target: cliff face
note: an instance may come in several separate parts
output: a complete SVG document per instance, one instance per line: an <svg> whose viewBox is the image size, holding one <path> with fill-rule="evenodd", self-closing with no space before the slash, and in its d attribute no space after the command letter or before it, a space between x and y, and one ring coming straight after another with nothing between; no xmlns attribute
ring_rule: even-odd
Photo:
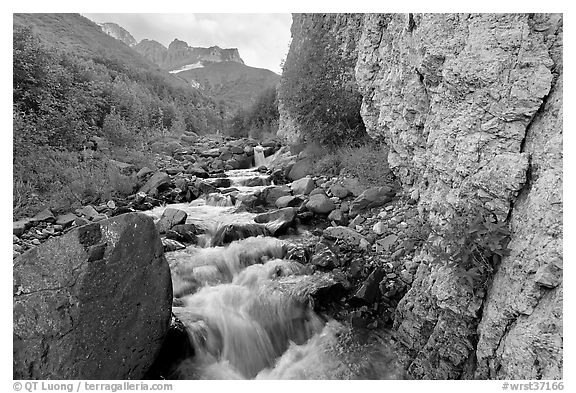
<svg viewBox="0 0 576 393"><path fill-rule="evenodd" d="M212 63L227 62L234 62L244 64L236 48L225 49L215 46L207 48L197 47L190 47L186 42L175 39L167 48L156 41L152 40L143 40L133 47L135 50L159 66L169 71L179 70L183 67L188 66L192 68L199 67Z"/></svg>
<svg viewBox="0 0 576 393"><path fill-rule="evenodd" d="M123 42L127 45L131 47L137 43L133 36L126 30L117 24L113 23L101 23L100 26L105 33Z"/></svg>
<svg viewBox="0 0 576 393"><path fill-rule="evenodd" d="M502 260L486 290L468 291L457 278L451 268L432 263L426 249L415 259L419 266L411 288L397 307L394 325L399 344L399 351L411 378L496 378L511 379L562 378L562 19L561 15L521 14L365 14L361 24L361 34L357 40L355 78L363 98L361 113L368 133L389 145L388 162L406 191L418 190L420 214L433 225L451 208L473 201L482 204L501 220L508 220L512 231L511 254ZM293 26L293 46L304 45L305 30L295 34ZM303 16L304 22L294 18L302 27L312 16Z"/></svg>

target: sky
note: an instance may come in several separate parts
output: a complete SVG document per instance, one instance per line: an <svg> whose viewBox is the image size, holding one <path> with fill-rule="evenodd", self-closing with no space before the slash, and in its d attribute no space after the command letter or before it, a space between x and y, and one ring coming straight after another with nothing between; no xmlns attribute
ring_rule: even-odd
<svg viewBox="0 0 576 393"><path fill-rule="evenodd" d="M83 13L84 16L96 22L110 22L117 23L129 32L138 42L145 38L158 41L167 47L175 38L186 42L191 46L202 47L219 46L223 48L238 48L241 57L248 66L268 69L277 73L281 72L280 63L287 53L290 40L290 28L292 19L290 14L226 14L222 13L212 14L141 14L113 13L105 14Z"/></svg>

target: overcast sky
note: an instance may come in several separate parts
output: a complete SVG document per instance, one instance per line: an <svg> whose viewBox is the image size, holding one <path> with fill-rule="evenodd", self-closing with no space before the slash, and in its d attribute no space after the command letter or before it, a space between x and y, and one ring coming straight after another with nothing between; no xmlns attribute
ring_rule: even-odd
<svg viewBox="0 0 576 393"><path fill-rule="evenodd" d="M85 13L84 16L96 22L115 22L131 33L137 41L147 38L158 41L167 47L175 38L187 42L190 46L207 47L217 45L223 48L238 48L241 56L245 64L253 67L264 68L280 73L280 63L287 53L290 37L291 15L287 14L128 14L124 13L116 14L89 14Z"/></svg>

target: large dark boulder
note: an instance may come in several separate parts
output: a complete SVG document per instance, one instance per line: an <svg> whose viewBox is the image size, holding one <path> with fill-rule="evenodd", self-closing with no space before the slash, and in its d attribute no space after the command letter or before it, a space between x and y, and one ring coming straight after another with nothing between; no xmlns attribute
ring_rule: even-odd
<svg viewBox="0 0 576 393"><path fill-rule="evenodd" d="M164 256L160 239L151 218L141 213L130 213L77 228L60 237L54 238L16 258L13 268L13 379L141 379L159 352L171 318L172 289L169 267Z"/></svg>
<svg viewBox="0 0 576 393"><path fill-rule="evenodd" d="M157 172L143 185L139 191L147 194L153 196L157 195L158 191L165 189L170 183L170 178L168 174L164 172Z"/></svg>

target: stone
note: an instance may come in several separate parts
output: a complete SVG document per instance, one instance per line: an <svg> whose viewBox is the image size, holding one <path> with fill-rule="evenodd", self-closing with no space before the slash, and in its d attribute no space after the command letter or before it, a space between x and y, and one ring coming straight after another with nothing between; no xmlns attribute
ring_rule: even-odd
<svg viewBox="0 0 576 393"><path fill-rule="evenodd" d="M365 191L352 201L349 212L350 216L354 217L361 212L371 208L381 206L391 201L395 194L395 192L392 188L388 187L375 187L369 189Z"/></svg>
<svg viewBox="0 0 576 393"><path fill-rule="evenodd" d="M377 247L377 252L388 251L391 249L393 245L397 242L398 238L398 236L394 234L392 234L376 241Z"/></svg>
<svg viewBox="0 0 576 393"><path fill-rule="evenodd" d="M32 225L32 223L30 219L20 219L22 220L14 221L13 224L13 235L20 236Z"/></svg>
<svg viewBox="0 0 576 393"><path fill-rule="evenodd" d="M185 245L175 240L167 238L163 239L162 240L163 248L164 252L171 252L183 249L187 248L186 247Z"/></svg>
<svg viewBox="0 0 576 393"><path fill-rule="evenodd" d="M275 203L275 206L280 209L280 208L289 207L294 207L300 205L303 201L300 197L296 196L292 196L288 195L289 196L283 196L277 199Z"/></svg>
<svg viewBox="0 0 576 393"><path fill-rule="evenodd" d="M184 224L187 218L187 213L183 210L172 208L166 208L163 213L156 225L157 230L162 234L171 229L174 225Z"/></svg>
<svg viewBox="0 0 576 393"><path fill-rule="evenodd" d="M261 224L266 224L266 228L273 234L271 235L277 235L281 233L286 229L292 225L296 217L297 212L296 208L290 207L280 209L260 214L254 217L254 222Z"/></svg>
<svg viewBox="0 0 576 393"><path fill-rule="evenodd" d="M191 165L186 169L186 173L189 174L190 174L199 178L208 178L209 176L209 174L202 168L195 166Z"/></svg>
<svg viewBox="0 0 576 393"><path fill-rule="evenodd" d="M332 185L329 189L332 195L341 199L345 198L346 197L351 193L347 188L342 185L338 183Z"/></svg>
<svg viewBox="0 0 576 393"><path fill-rule="evenodd" d="M303 177L303 178L293 181L290 187L294 195L304 195L308 194L316 187L315 183L313 179L309 177Z"/></svg>
<svg viewBox="0 0 576 393"><path fill-rule="evenodd" d="M84 217L89 220L93 220L94 218L99 216L99 214L97 210L91 205L87 205L80 208L75 211L77 215Z"/></svg>
<svg viewBox="0 0 576 393"><path fill-rule="evenodd" d="M295 162L287 176L291 181L294 181L302 178L308 175L312 174L313 163L311 159L305 158Z"/></svg>
<svg viewBox="0 0 576 393"><path fill-rule="evenodd" d="M266 204L270 206L274 206L277 199L283 196L290 196L290 189L286 186L272 186L263 189L260 198L264 200Z"/></svg>
<svg viewBox="0 0 576 393"><path fill-rule="evenodd" d="M318 188L313 189L310 193L310 197L314 195L322 195L326 196L326 194L323 188L318 187Z"/></svg>
<svg viewBox="0 0 576 393"><path fill-rule="evenodd" d="M138 179L142 179L153 172L150 168L146 167L143 167L138 171L136 175Z"/></svg>
<svg viewBox="0 0 576 393"><path fill-rule="evenodd" d="M306 208L310 211L317 214L328 214L336 208L335 204L324 194L316 194L311 196L309 200L306 204Z"/></svg>
<svg viewBox="0 0 576 393"><path fill-rule="evenodd" d="M366 190L366 187L362 186L359 180L355 178L343 178L345 179L341 179L341 185L351 194L355 197L357 197L363 192Z"/></svg>
<svg viewBox="0 0 576 393"><path fill-rule="evenodd" d="M341 226L337 226L335 227L330 227L326 228L323 232L323 236L327 237L327 238L340 240L352 245L359 245L361 240L365 238L360 234L354 230L347 227Z"/></svg>
<svg viewBox="0 0 576 393"><path fill-rule="evenodd" d="M328 219L337 223L340 223L343 219L343 214L339 209L335 209L328 215Z"/></svg>
<svg viewBox="0 0 576 393"><path fill-rule="evenodd" d="M163 189L167 187L170 183L170 178L168 174L164 172L157 172L141 187L139 191L147 194L148 195L153 196L157 195L158 191Z"/></svg>
<svg viewBox="0 0 576 393"><path fill-rule="evenodd" d="M139 213L131 213L75 229L61 236L53 238L21 255L14 261L13 270L14 293L13 298L13 375L15 379L141 379L158 354L170 322L172 295L170 271L162 250L162 245L151 218Z"/></svg>
<svg viewBox="0 0 576 393"><path fill-rule="evenodd" d="M380 289L379 287L380 283L385 276L385 272L382 268L376 267L356 292L350 299L350 304L355 305L370 304L378 300L380 293Z"/></svg>
<svg viewBox="0 0 576 393"><path fill-rule="evenodd" d="M379 235L380 235L384 234L387 228L385 223L381 221L380 221L373 225L372 231L376 234Z"/></svg>
<svg viewBox="0 0 576 393"><path fill-rule="evenodd" d="M198 228L194 224L190 223L188 224L184 224L174 225L171 229L166 232L166 237L169 239L175 240L179 242L191 243L195 244L197 241L197 235L201 233Z"/></svg>
<svg viewBox="0 0 576 393"><path fill-rule="evenodd" d="M31 223L48 222L54 223L56 220L50 208L47 208L38 213L32 218L30 220Z"/></svg>
<svg viewBox="0 0 576 393"><path fill-rule="evenodd" d="M334 249L326 242L321 242L316 245L314 253L311 260L311 264L327 269L331 269L339 265L339 260L337 255Z"/></svg>
<svg viewBox="0 0 576 393"><path fill-rule="evenodd" d="M556 268L551 265L544 265L539 268L535 274L534 281L539 285L546 288L554 288L558 286L562 281L562 272L560 269Z"/></svg>
<svg viewBox="0 0 576 393"><path fill-rule="evenodd" d="M175 175L181 173L185 171L185 168L178 166L174 167L169 167L164 169L165 172L169 175Z"/></svg>

